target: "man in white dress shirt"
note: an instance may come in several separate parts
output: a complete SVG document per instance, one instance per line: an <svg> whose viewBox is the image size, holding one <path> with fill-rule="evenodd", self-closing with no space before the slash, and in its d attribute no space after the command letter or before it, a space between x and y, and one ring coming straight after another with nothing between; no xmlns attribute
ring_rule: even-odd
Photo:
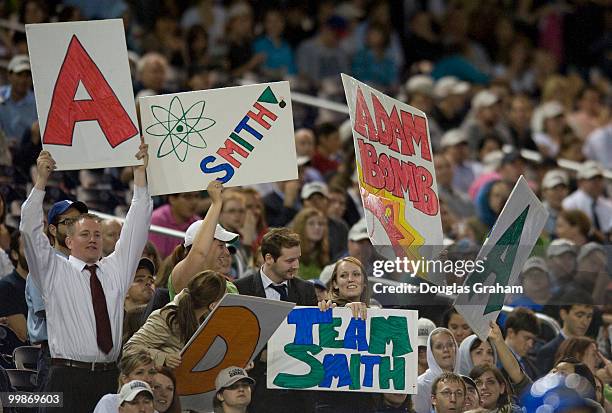
<svg viewBox="0 0 612 413"><path fill-rule="evenodd" d="M25 244L25 254L33 277L40 288L46 309L51 366L44 392L63 392L63 408L48 408L52 413L69 412L91 412L100 398L105 394L115 392L118 374L116 363L120 353L123 322L123 303L128 289L132 281L147 239L152 210L152 202L146 186L147 145L142 142L135 158L144 160L144 165L134 168L134 197L114 253L102 259L102 233L100 220L95 215L84 214L68 222L66 244L71 251L68 259L57 255L44 234L42 208L46 184L51 173L55 168L55 162L48 152L42 151L37 161L37 176L34 188L23 205L20 228Z"/></svg>
<svg viewBox="0 0 612 413"><path fill-rule="evenodd" d="M578 189L563 200L562 205L564 209L578 209L582 211L590 218L593 230L604 236L608 234L612 231L612 201L604 197L605 185L603 174L603 170L597 162L593 161L588 161L583 163L577 173L578 185Z"/></svg>

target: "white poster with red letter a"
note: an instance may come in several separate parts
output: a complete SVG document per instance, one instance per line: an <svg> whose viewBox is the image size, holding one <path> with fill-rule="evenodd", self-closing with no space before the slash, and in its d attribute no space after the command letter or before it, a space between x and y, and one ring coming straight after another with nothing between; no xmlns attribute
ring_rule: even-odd
<svg viewBox="0 0 612 413"><path fill-rule="evenodd" d="M43 148L51 153L60 170L87 169L143 164L134 157L138 150L139 133L122 19L109 20L25 25L31 63L33 82Z"/></svg>

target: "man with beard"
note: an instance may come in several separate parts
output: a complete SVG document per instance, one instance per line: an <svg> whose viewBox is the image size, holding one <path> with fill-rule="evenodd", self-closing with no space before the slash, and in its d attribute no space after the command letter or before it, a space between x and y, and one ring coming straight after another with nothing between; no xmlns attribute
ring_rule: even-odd
<svg viewBox="0 0 612 413"><path fill-rule="evenodd" d="M317 301L313 284L297 278L301 253L299 236L286 228L273 228L262 238L261 252L265 262L258 272L242 278L235 282L240 294L291 302L304 306L317 306ZM256 359L251 375L256 381L253 398L249 411L255 413L263 412L270 413L293 411L308 412L312 411L312 401L308 392L266 389L266 370L267 350L264 350Z"/></svg>
<svg viewBox="0 0 612 413"><path fill-rule="evenodd" d="M39 289L32 277L27 277L25 296L28 309L27 318L27 328L29 337L32 344L40 345L41 349L37 366L38 373L37 378L37 387L41 391L45 383L49 367L50 357L48 342L45 306ZM75 202L68 200L63 200L55 203L49 211L47 216L48 220L47 235L57 255L66 258L70 255L70 251L66 245L67 230L66 221L88 211L87 205L79 201Z"/></svg>
<svg viewBox="0 0 612 413"><path fill-rule="evenodd" d="M15 334L19 340L23 343L27 341L27 329L26 325L27 307L25 300L25 287L28 270L27 262L24 255L24 248L22 239L19 231L14 231L11 236L9 257L15 268L11 273L0 279L0 317L6 317L6 324Z"/></svg>

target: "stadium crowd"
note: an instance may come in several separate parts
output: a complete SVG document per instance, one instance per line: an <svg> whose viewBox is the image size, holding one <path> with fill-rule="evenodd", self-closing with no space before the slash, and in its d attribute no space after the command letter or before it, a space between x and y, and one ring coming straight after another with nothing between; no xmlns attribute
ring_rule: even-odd
<svg viewBox="0 0 612 413"><path fill-rule="evenodd" d="M369 240L357 178L351 126L344 114L293 102L298 180L227 188L214 180L204 191L149 197L144 166L56 172L54 159L42 148L23 24L113 18L123 18L135 97L287 79L293 90L337 102L345 101L339 73L348 74L427 113L431 138L445 244L450 259L474 258L501 211L517 179L523 174L550 214L536 247L518 277L524 294L506 297L511 310L502 313L483 342L450 304L418 305L409 300L393 307L418 309L418 391L416 395L267 390L265 349L249 366L233 366L218 373L214 402L203 411L228 412L501 412L612 412L612 198L612 83L612 8L606 0L501 1L490 0L382 1L106 0L18 0L0 2L0 56L6 68L0 93L0 354L0 392L27 391L63 392L64 408L40 408L44 412L182 412L173 369L181 364L180 351L225 293L250 295L327 308L347 305L356 317L364 317L369 307L388 306L385 298L371 295L372 267L380 256ZM35 346L34 383L20 381L19 348ZM185 232L184 240L149 231L151 224ZM126 220L102 220L90 211L108 213ZM142 141L137 158L148 160L148 146ZM406 281L404 273L385 274L390 281ZM555 331L541 314L557 320L561 331ZM448 283L462 283L462 278L450 277ZM0 412L18 411L1 404Z"/></svg>

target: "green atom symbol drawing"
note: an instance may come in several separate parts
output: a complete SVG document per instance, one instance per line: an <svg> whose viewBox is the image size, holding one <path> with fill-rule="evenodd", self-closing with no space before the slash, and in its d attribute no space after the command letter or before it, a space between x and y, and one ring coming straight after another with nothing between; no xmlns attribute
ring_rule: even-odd
<svg viewBox="0 0 612 413"><path fill-rule="evenodd" d="M179 161L184 162L188 153L189 147L202 149L207 147L206 142L201 133L216 124L215 120L203 116L205 105L205 101L199 101L193 104L185 111L182 103L178 96L174 96L170 103L169 109L154 104L151 108L151 113L158 122L146 128L146 133L155 136L163 138L157 152L157 157L162 158L172 153L174 153Z"/></svg>

